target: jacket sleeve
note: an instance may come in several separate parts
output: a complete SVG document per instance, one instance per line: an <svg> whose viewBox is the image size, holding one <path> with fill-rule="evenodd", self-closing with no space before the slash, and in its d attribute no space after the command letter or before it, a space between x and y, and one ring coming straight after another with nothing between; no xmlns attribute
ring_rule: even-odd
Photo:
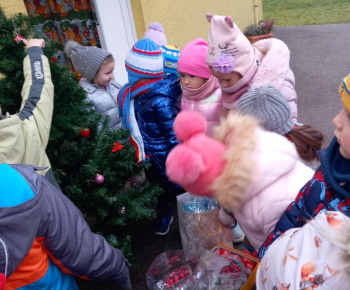
<svg viewBox="0 0 350 290"><path fill-rule="evenodd" d="M45 178L41 178L41 194L45 195L43 208L44 212L41 227L41 235L44 236L43 244L51 259L63 272L72 274L92 280L116 284L121 284L129 282L128 263L119 249L114 248L100 235L92 233L89 226L85 221L79 209L61 192L50 184Z"/></svg>
<svg viewBox="0 0 350 290"><path fill-rule="evenodd" d="M166 155L179 143L176 137L175 133L173 129L173 124L176 117L180 110L180 106L175 102L170 99L171 98L164 97L163 101L161 102L161 106L158 107L156 111L157 113L156 118L159 125L161 135L165 138L166 144Z"/></svg>
<svg viewBox="0 0 350 290"><path fill-rule="evenodd" d="M53 111L54 89L51 79L51 74L48 60L40 47L31 47L26 50L27 55L24 60L23 66L25 79L22 91L22 102L19 114L18 115L22 121L27 120L33 124L32 128L37 131L41 141L42 147L45 149L48 143L51 124Z"/></svg>
<svg viewBox="0 0 350 290"><path fill-rule="evenodd" d="M292 228L302 227L305 223L305 221L311 216L306 213L307 218L305 220L301 217L306 215L302 213L307 209L304 207L305 201L304 195L306 191L309 194L310 184L312 184L312 180L311 180L301 189L296 198L288 207L282 215L276 225L274 230L270 234L262 245L259 250L259 259L262 259L270 245L286 231Z"/></svg>
<svg viewBox="0 0 350 290"><path fill-rule="evenodd" d="M290 107L292 120L297 123L298 112L297 111L297 100L298 102L297 94L295 88L295 77L293 72L289 68L289 70L286 75L286 77L280 89L281 92L285 97Z"/></svg>

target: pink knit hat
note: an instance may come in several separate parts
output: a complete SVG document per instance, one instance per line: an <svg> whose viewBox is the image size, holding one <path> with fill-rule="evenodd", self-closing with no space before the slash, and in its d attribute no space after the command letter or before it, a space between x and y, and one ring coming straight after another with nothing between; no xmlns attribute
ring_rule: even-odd
<svg viewBox="0 0 350 290"><path fill-rule="evenodd" d="M157 22L152 22L149 26L147 31L144 33L143 38L147 38L152 40L159 46L167 45L167 41L162 24L161 24Z"/></svg>
<svg viewBox="0 0 350 290"><path fill-rule="evenodd" d="M206 59L208 51L208 44L202 38L198 38L186 44L182 50L178 62L178 69L180 72L203 78L208 79L212 76L210 72L209 68L206 62Z"/></svg>
<svg viewBox="0 0 350 290"><path fill-rule="evenodd" d="M208 65L212 66L214 70L224 73L236 72L243 76L245 75L254 64L255 58L255 53L251 44L238 27L233 22L231 16L220 16L207 13L206 16L209 23L210 21L210 27L208 39L208 43L209 49L206 61Z"/></svg>
<svg viewBox="0 0 350 290"><path fill-rule="evenodd" d="M214 196L211 187L215 179L221 175L225 164L224 155L226 148L224 144L209 137L205 134L207 123L203 115L195 111L182 111L177 116L174 122L174 129L178 140L184 142L174 148L169 154L166 161L166 172L168 177L174 182L180 185L186 190L193 194L199 195Z"/></svg>

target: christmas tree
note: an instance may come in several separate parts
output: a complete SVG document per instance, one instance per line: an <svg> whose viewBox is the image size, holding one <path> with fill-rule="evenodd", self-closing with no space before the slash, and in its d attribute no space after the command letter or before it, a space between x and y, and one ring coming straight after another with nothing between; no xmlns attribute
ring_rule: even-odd
<svg viewBox="0 0 350 290"><path fill-rule="evenodd" d="M129 132L122 129L112 132L108 130L108 118L104 119L94 111L92 104L86 102L85 91L80 87L74 74L66 67L59 65L53 56L56 50L55 44L46 40L45 55L49 58L53 84L55 89L54 102L54 111L49 143L47 151L55 176L62 190L75 204L83 212L93 231L100 233L114 246L122 250L126 258L132 258L130 246L130 236L123 236L123 231L130 221L138 220L155 217L154 204L156 196L160 194L160 189L155 185L150 184L147 180L143 181L141 177L150 164L146 162L138 164L135 157L135 150L129 141ZM7 19L0 7L0 103L4 114L8 113L13 114L19 111L21 100L21 91L24 80L22 66L25 51L23 45L14 41L15 33L19 33L25 38L43 38L32 29L35 19L29 16L17 15L11 19ZM136 179L137 186L132 185ZM15 31L15 27L20 31ZM118 236L113 235L118 232Z"/></svg>

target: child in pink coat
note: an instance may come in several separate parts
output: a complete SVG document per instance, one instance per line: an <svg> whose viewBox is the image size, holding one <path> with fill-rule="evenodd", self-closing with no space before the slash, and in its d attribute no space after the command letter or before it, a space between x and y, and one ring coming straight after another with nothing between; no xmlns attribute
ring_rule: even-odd
<svg viewBox="0 0 350 290"><path fill-rule="evenodd" d="M289 104L293 121L297 123L297 95L294 87L295 83L294 75L289 65L290 56L290 52L285 43L280 40L274 38L258 41L252 45L232 20L231 16L220 16L207 13L207 19L210 23L208 43L209 49L206 61L210 68L211 72L219 81L222 92L223 106L229 110L234 110L239 100L248 90L253 89L265 84L271 84L281 92Z"/></svg>
<svg viewBox="0 0 350 290"><path fill-rule="evenodd" d="M174 130L178 140L183 142L172 150L169 154L166 161L166 168L167 176L174 182L193 194L214 197L222 208L233 214L254 248L258 250L277 222L287 206L295 197L299 190L312 175L314 171L299 161L299 157L294 145L281 135L263 130L255 119L248 115L241 115L231 112L215 131L215 140L205 135L206 123L202 116L195 112L181 111L174 121Z"/></svg>
<svg viewBox="0 0 350 290"><path fill-rule="evenodd" d="M208 51L208 44L202 38L198 38L186 44L181 52L178 62L178 70L182 87L181 110L188 110L197 111L203 114L207 121L208 125L206 134L210 136L213 134L213 127L219 124L222 110L222 105L221 92L218 81L215 77L211 75L208 65L206 63L206 58Z"/></svg>

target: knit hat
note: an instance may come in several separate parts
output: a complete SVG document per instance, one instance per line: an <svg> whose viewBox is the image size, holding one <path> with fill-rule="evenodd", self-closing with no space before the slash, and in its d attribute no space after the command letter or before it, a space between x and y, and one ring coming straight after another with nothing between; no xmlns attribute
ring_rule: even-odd
<svg viewBox="0 0 350 290"><path fill-rule="evenodd" d="M147 31L144 33L143 38L151 39L152 40L159 46L167 45L167 41L162 24L161 24L157 22L152 22L149 26Z"/></svg>
<svg viewBox="0 0 350 290"><path fill-rule="evenodd" d="M262 127L267 130L273 132L283 135L285 135L291 131L294 125L291 115L289 104L279 90L269 84L267 84L252 90L251 90L244 94L238 103L236 108L240 113L252 115L258 119Z"/></svg>
<svg viewBox="0 0 350 290"><path fill-rule="evenodd" d="M165 74L170 73L178 73L177 69L179 56L180 56L180 51L177 47L170 45L165 45L160 47L164 60L164 72Z"/></svg>
<svg viewBox="0 0 350 290"><path fill-rule="evenodd" d="M208 44L202 38L198 38L186 44L182 50L180 57L178 61L178 69L180 72L207 79L211 78L211 74L208 66L206 62L206 59L208 51Z"/></svg>
<svg viewBox="0 0 350 290"><path fill-rule="evenodd" d="M128 78L130 86L131 86L137 81L142 78L159 78L163 76L163 59L162 54L157 45L152 40L144 38L135 43L129 53L127 54L125 62L125 66L128 73Z"/></svg>
<svg viewBox="0 0 350 290"><path fill-rule="evenodd" d="M340 85L339 90L340 97L345 107L349 112L350 110L350 74L346 77L345 77Z"/></svg>
<svg viewBox="0 0 350 290"><path fill-rule="evenodd" d="M208 39L208 45L209 49L206 61L208 65L212 66L214 70L224 73L237 72L243 77L255 63L255 53L251 44L238 27L233 22L231 16L220 16L207 13L206 16L209 23L210 21L210 27Z"/></svg>
<svg viewBox="0 0 350 290"><path fill-rule="evenodd" d="M222 143L211 138L205 135L207 123L203 115L195 111L181 111L177 116L174 122L173 128L178 140L184 142L175 147L169 154L166 161L166 172L168 177L174 182L181 185L184 189L194 194L199 195L212 196L213 194L211 187L215 179L221 174L226 161L224 159L224 154L226 150L226 146Z"/></svg>
<svg viewBox="0 0 350 290"><path fill-rule="evenodd" d="M74 69L87 79L88 82L92 82L93 79L97 73L101 66L104 60L111 54L107 50L103 49L93 46L83 46L78 43L74 41L68 41L64 49L64 51L69 58L71 59Z"/></svg>

